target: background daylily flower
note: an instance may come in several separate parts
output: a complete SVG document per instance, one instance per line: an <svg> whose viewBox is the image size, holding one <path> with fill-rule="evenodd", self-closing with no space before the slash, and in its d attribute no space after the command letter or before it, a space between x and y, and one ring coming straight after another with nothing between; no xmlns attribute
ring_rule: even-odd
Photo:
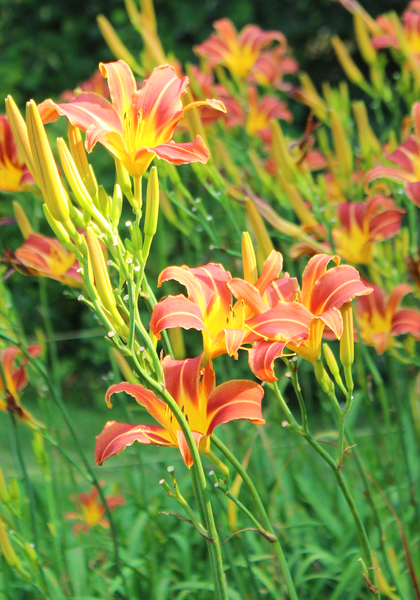
<svg viewBox="0 0 420 600"><path fill-rule="evenodd" d="M228 18L217 20L213 25L216 31L207 40L193 48L194 52L199 56L208 60L209 66L212 69L219 64L226 66L232 74L242 78L246 77L250 70L256 62L262 49L270 45L274 40L285 46L286 40L283 34L277 31L269 31L265 32L255 25L247 25L239 34L232 22Z"/></svg>
<svg viewBox="0 0 420 600"><path fill-rule="evenodd" d="M60 99L64 101L69 101L75 98L79 93L84 92L91 92L99 95L107 99L109 98L110 94L108 85L101 72L98 68L91 77L85 81L81 83L73 90L67 90L63 91L60 95Z"/></svg>
<svg viewBox="0 0 420 600"><path fill-rule="evenodd" d="M0 190L8 192L16 191L20 191L35 183L26 166L21 160L19 156L16 144L13 137L7 117L0 114Z"/></svg>
<svg viewBox="0 0 420 600"><path fill-rule="evenodd" d="M255 86L248 86L249 102L249 106L246 115L246 130L249 135L259 135L266 145L271 145L271 133L270 122L274 119L282 119L291 122L293 118L292 113L287 109L287 105L273 96L264 96L259 99Z"/></svg>
<svg viewBox="0 0 420 600"><path fill-rule="evenodd" d="M185 415L200 453L207 453L210 447L210 435L217 426L235 419L246 419L257 424L265 424L261 411L261 403L264 393L262 388L255 382L244 380L233 380L215 387L215 374L209 362L203 370L204 353L196 358L176 361L167 355L162 362L165 388L172 396ZM137 402L147 410L160 425L138 425L119 423L110 420L96 439L95 460L100 465L111 456L117 455L136 441L142 444L151 444L178 447L188 468L192 466L193 460L184 435L170 408L152 392L140 385L123 382L109 388L106 395L107 406L111 406L110 399L112 394L124 391L135 398Z"/></svg>
<svg viewBox="0 0 420 600"><path fill-rule="evenodd" d="M102 74L108 81L112 103L95 93L83 92L68 103L55 104L50 98L38 106L44 124L55 120L65 115L73 125L86 132L85 146L89 153L98 141L124 165L128 172L134 177L143 175L155 156L177 165L195 162L208 162L209 152L200 136L190 143L176 143L171 141L176 125L183 117L186 111L198 106L210 106L216 110L226 112L222 102L215 100L205 100L194 102L183 107L181 98L185 93L189 82L188 77L179 78L172 66L166 65L155 68L140 90L138 90L132 71L125 62L120 61L98 65Z"/></svg>
<svg viewBox="0 0 420 600"><path fill-rule="evenodd" d="M332 260L339 265L340 257L323 254L319 254L310 259L303 273L301 291L296 280L286 274L278 280L269 280L270 285L265 291L270 300L271 307L266 310L255 302L256 296L253 286L241 280L233 280L228 284L236 297L243 300L246 306L250 307L256 316L246 320L245 325L258 339L250 353L249 361L252 370L258 377L267 381L276 380L272 367L273 360L282 354L286 347L314 364L320 356L322 336L325 326L329 326L337 339L341 337L343 330L343 320L339 309L347 302L351 301L355 296L368 294L372 291L361 282L359 272L353 267L346 265L336 266L327 270L328 263Z"/></svg>
<svg viewBox="0 0 420 600"><path fill-rule="evenodd" d="M283 45L278 46L262 51L259 55L257 60L251 69L248 79L250 83L255 83L267 87L272 87L284 91L291 91L293 86L289 83L283 80L283 74L294 74L298 72L299 66L296 60L292 57L288 55L288 48Z"/></svg>
<svg viewBox="0 0 420 600"><path fill-rule="evenodd" d="M362 339L365 344L374 346L379 354L383 353L393 345L393 336L409 333L416 339L420 339L420 311L409 308L400 308L401 301L404 296L412 291L410 286L406 284L398 284L388 296L379 286L365 282L373 289L373 293L369 296L357 298L355 305L355 309Z"/></svg>
<svg viewBox="0 0 420 600"><path fill-rule="evenodd" d="M105 511L105 507L100 498L99 493L96 487L93 487L89 493L81 493L75 500L77 505L81 505L82 513L71 512L67 512L65 516L70 520L77 520L83 522L74 524L73 528L73 532L77 535L79 531L87 533L88 529L99 524L105 528L109 528L110 524L108 519L104 517ZM125 500L120 496L106 496L106 502L111 511L117 507L125 504Z"/></svg>
<svg viewBox="0 0 420 600"><path fill-rule="evenodd" d="M420 4L419 0L412 0L408 5L401 18L403 24L404 40L409 52L419 58L420 52ZM375 49L389 48L400 49L400 43L396 34L394 25L391 19L386 15L381 15L376 19L376 23L383 32L375 34L372 39L372 44Z"/></svg>
<svg viewBox="0 0 420 600"><path fill-rule="evenodd" d="M22 246L14 252L16 253L6 252L6 258L1 260L10 264L18 271L24 274L54 279L72 287L80 288L83 284L81 276L78 272L79 264L74 254L62 246L59 241L54 238L50 238L40 234L32 233L25 241Z"/></svg>
<svg viewBox="0 0 420 600"><path fill-rule="evenodd" d="M205 359L210 360L219 355L225 353L236 355L245 335L242 306L235 311L232 306L232 295L227 283L232 277L220 264L210 263L201 267L191 269L185 265L180 267L176 266L166 268L160 275L158 281L158 287L165 281L176 280L187 288L188 298L183 295L169 296L155 305L150 322L150 328L159 340L161 331L168 328L179 327L186 329L191 328L202 331Z"/></svg>
<svg viewBox="0 0 420 600"><path fill-rule="evenodd" d="M5 382L5 388L2 377L0 377L0 410L13 413L15 416L29 424L37 427L41 425L28 411L21 406L19 396L19 392L27 385L28 381L26 373L26 367L28 360L26 357L22 360L20 366L16 367L16 362L22 355L22 351L14 347L8 347L0 351L0 360ZM37 345L29 345L27 350L31 357L35 357L41 354L41 348Z"/></svg>

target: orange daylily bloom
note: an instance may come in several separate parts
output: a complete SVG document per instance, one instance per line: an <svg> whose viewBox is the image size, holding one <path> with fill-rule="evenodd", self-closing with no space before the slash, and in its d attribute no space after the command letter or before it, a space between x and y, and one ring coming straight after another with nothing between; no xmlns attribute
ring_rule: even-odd
<svg viewBox="0 0 420 600"><path fill-rule="evenodd" d="M194 52L199 56L208 60L210 69L212 69L219 64L226 66L233 74L241 78L246 77L251 69L255 64L259 56L262 49L270 45L273 41L277 41L282 45L286 45L286 40L283 34L277 31L264 31L255 25L247 25L239 34L232 22L228 18L217 20L213 25L216 31L207 40L193 48Z"/></svg>
<svg viewBox="0 0 420 600"><path fill-rule="evenodd" d="M404 39L410 53L420 58L420 0L411 0L402 16L402 20L404 35ZM374 35L372 39L372 44L375 49L391 48L400 49L400 44L392 20L385 15L381 15L376 19L376 23L383 32Z"/></svg>
<svg viewBox="0 0 420 600"><path fill-rule="evenodd" d="M0 114L0 190L8 192L21 191L35 183L26 166L20 159L17 147L13 137L7 117Z"/></svg>
<svg viewBox="0 0 420 600"><path fill-rule="evenodd" d="M73 527L73 531L76 535L80 531L86 534L88 529L99 524L105 528L109 528L110 524L108 519L104 517L105 513L105 507L100 498L99 493L96 487L92 487L90 493L81 493L75 500L77 504L81 504L82 513L71 512L67 512L65 516L70 520L74 520L83 521L83 523L76 523ZM105 501L112 511L115 507L125 505L125 500L120 496L108 496Z"/></svg>
<svg viewBox="0 0 420 600"><path fill-rule="evenodd" d="M283 91L291 91L293 86L283 80L283 74L294 74L298 72L299 68L297 61L292 57L288 55L288 48L284 45L279 45L274 48L262 51L252 68L249 74L249 82L268 87L273 87Z"/></svg>
<svg viewBox="0 0 420 600"><path fill-rule="evenodd" d="M6 258L1 260L10 264L18 271L24 274L54 279L72 287L81 288L83 284L81 276L78 272L79 264L74 254L62 246L58 240L39 234L31 233L21 247L17 249L14 253L6 252Z"/></svg>
<svg viewBox="0 0 420 600"><path fill-rule="evenodd" d="M187 420L199 452L206 453L210 447L210 435L217 426L235 419L246 419L256 424L265 424L261 411L261 403L264 392L260 385L254 382L245 380L233 380L215 387L215 375L210 362L203 370L204 353L196 358L176 361L167 355L162 362L165 389L169 392L183 412ZM123 391L135 398L137 402L147 410L160 425L138 425L119 423L112 421L108 422L104 429L96 439L95 460L100 465L111 456L117 455L136 441L142 444L149 444L178 447L188 469L192 466L193 460L184 435L170 408L152 392L140 385L123 382L109 388L106 395L107 406L111 406L110 399L113 394Z"/></svg>
<svg viewBox="0 0 420 600"><path fill-rule="evenodd" d="M380 355L393 345L393 336L409 333L416 339L420 339L420 311L409 308L400 308L401 301L404 296L412 291L408 284L398 284L387 297L385 292L377 285L365 282L374 290L370 296L358 298L355 304L355 309L362 339L365 344L374 346Z"/></svg>
<svg viewBox="0 0 420 600"><path fill-rule="evenodd" d="M28 384L28 379L26 373L26 367L28 360L26 356L17 368L16 361L23 355L22 351L14 347L8 347L0 350L0 361L4 376L5 382L5 389L3 383L3 378L0 376L0 410L13 413L17 417L31 426L38 427L42 425L25 409L20 405L19 392ZM31 357L35 357L41 354L41 348L37 345L30 345L27 350Z"/></svg>
<svg viewBox="0 0 420 600"><path fill-rule="evenodd" d="M198 162L206 163L209 157L209 152L200 136L190 143L178 143L171 141L177 124L183 117L186 111L199 106L210 106L217 111L226 112L223 103L217 100L204 100L191 103L183 107L181 99L188 85L188 77L179 78L172 66L166 65L155 68L139 91L132 72L124 60L110 63L100 63L99 67L102 74L108 81L112 103L95 93L83 92L68 103L55 104L50 98L38 106L44 124L55 120L65 115L73 125L86 132L85 146L89 153L98 141L124 165L128 172L134 177L143 175L155 157L177 165Z"/></svg>
<svg viewBox="0 0 420 600"><path fill-rule="evenodd" d="M301 291L297 280L286 273L278 280L276 274L268 282L268 286L265 291L270 308L263 302L259 302L255 287L241 279L234 279L229 282L229 286L236 297L244 302L251 310L254 316L246 320L245 325L255 335L255 342L249 354L249 364L255 375L266 381L276 381L272 365L274 359L282 355L286 347L314 364L320 356L322 337L326 325L339 340L343 331L343 320L339 309L356 296L369 294L372 290L364 285L357 270L353 267L346 265L339 265L340 257L323 254L319 254L310 259L303 273ZM328 264L332 259L337 265L327 271ZM289 335L292 324L296 327L296 335Z"/></svg>
<svg viewBox="0 0 420 600"><path fill-rule="evenodd" d="M248 90L249 96L249 107L246 118L246 130L249 135L258 135L263 140L265 144L271 145L271 139L272 135L270 126L270 122L275 119L282 119L291 122L293 118L292 113L287 109L287 105L273 96L265 96L259 99L257 93L255 86L249 86Z"/></svg>

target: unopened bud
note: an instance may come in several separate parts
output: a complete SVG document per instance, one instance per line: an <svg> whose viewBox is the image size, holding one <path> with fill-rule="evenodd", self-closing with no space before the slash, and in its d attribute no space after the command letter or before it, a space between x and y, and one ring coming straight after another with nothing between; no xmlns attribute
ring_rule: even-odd
<svg viewBox="0 0 420 600"><path fill-rule="evenodd" d="M134 248L137 253L142 247L142 235L139 227L137 223L133 222L131 226L131 241Z"/></svg>
<svg viewBox="0 0 420 600"><path fill-rule="evenodd" d="M242 258L243 266L244 280L251 284L255 284L258 278L257 264L255 252L251 237L248 232L242 232Z"/></svg>
<svg viewBox="0 0 420 600"><path fill-rule="evenodd" d="M345 73L351 82L363 88L367 86L367 84L361 72L356 65L350 56L349 52L344 44L338 36L333 36L331 41L336 54L339 61Z"/></svg>
<svg viewBox="0 0 420 600"><path fill-rule="evenodd" d="M321 359L319 358L313 363L314 367L315 375L317 380L324 392L328 395L332 394L334 391L334 385L332 381L328 375L325 369Z"/></svg>
<svg viewBox="0 0 420 600"><path fill-rule="evenodd" d="M264 262L274 248L262 218L254 204L252 199L248 198L245 204L248 219L257 241L258 246L257 253L258 264L261 270Z"/></svg>
<svg viewBox="0 0 420 600"><path fill-rule="evenodd" d="M347 388L351 390L354 388L351 369L354 361L354 335L353 314L353 310L351 302L346 302L340 310L343 320L343 333L340 340L340 360L343 366L344 370Z"/></svg>
<svg viewBox="0 0 420 600"><path fill-rule="evenodd" d="M27 105L27 118L28 136L33 158L36 175L36 181L40 186L49 209L52 215L57 221L64 222L68 221L70 215L68 202L51 149L46 132L39 113L37 105L32 99Z"/></svg>
<svg viewBox="0 0 420 600"><path fill-rule="evenodd" d="M122 211L123 201L122 191L119 184L115 184L113 196L111 206L111 219L112 225L115 230L118 226Z"/></svg>
<svg viewBox="0 0 420 600"><path fill-rule="evenodd" d="M68 129L68 135L70 151L77 169L88 192L91 197L95 196L98 190L97 183L90 166L87 157L80 130L69 122Z"/></svg>
<svg viewBox="0 0 420 600"><path fill-rule="evenodd" d="M0 502L6 505L10 503L11 499L9 493L7 489L6 483L1 468L0 469Z"/></svg>
<svg viewBox="0 0 420 600"><path fill-rule="evenodd" d="M39 433L35 432L33 440L32 445L36 459L41 468L45 467L49 465L49 457L45 450L43 436Z"/></svg>
<svg viewBox="0 0 420 600"><path fill-rule="evenodd" d="M36 565L38 564L38 556L34 547L34 545L27 542L25 542L24 547L24 549L30 561Z"/></svg>
<svg viewBox="0 0 420 600"><path fill-rule="evenodd" d="M19 151L25 164L28 168L35 182L37 178L33 160L32 152L29 141L27 126L16 104L11 96L8 96L5 101L6 107L6 112L13 136Z"/></svg>
<svg viewBox="0 0 420 600"><path fill-rule="evenodd" d="M67 245L71 243L69 235L66 230L60 222L54 219L46 203L43 206L43 210L46 218L50 226L58 240L64 245L68 246Z"/></svg>
<svg viewBox="0 0 420 600"><path fill-rule="evenodd" d="M330 114L331 128L335 152L339 163L340 170L344 177L350 179L353 173L353 162L352 149L347 139L343 125L337 113L334 109L330 109Z"/></svg>
<svg viewBox="0 0 420 600"><path fill-rule="evenodd" d="M338 386L342 389L344 386L342 380L337 362L333 353L330 347L324 342L323 347L324 355L328 366Z"/></svg>
<svg viewBox="0 0 420 600"><path fill-rule="evenodd" d="M296 168L295 163L289 151L280 125L278 121L274 120L271 123L273 155L278 171L284 174L285 178L290 182L294 183L296 179Z"/></svg>
<svg viewBox="0 0 420 600"><path fill-rule="evenodd" d="M149 253L152 240L156 232L157 228L159 209L159 183L157 167L151 167L149 174L149 178L147 188L147 193L145 217L144 230L144 243L142 252L144 261L146 259Z"/></svg>
<svg viewBox="0 0 420 600"><path fill-rule="evenodd" d="M98 189L99 209L106 219L108 219L109 215L110 207L110 200L103 186L101 184Z"/></svg>
<svg viewBox="0 0 420 600"><path fill-rule="evenodd" d="M363 58L367 64L372 65L376 63L377 57L376 52L373 46L365 23L361 15L357 11L354 15L354 26L356 38L359 48Z"/></svg>
<svg viewBox="0 0 420 600"><path fill-rule="evenodd" d="M316 227L318 223L301 196L297 187L293 184L289 183L283 173L279 173L278 176L280 182L293 210L302 223L307 226Z"/></svg>
<svg viewBox="0 0 420 600"><path fill-rule="evenodd" d="M33 232L32 228L26 214L24 210L21 206L17 201L13 201L13 209L16 220L20 230L25 240L30 236Z"/></svg>
<svg viewBox="0 0 420 600"><path fill-rule="evenodd" d="M372 130L369 123L367 114L366 107L363 101L355 101L352 105L357 127L359 141L361 148L363 157L367 158L372 152L381 153L381 146L378 140Z"/></svg>
<svg viewBox="0 0 420 600"><path fill-rule="evenodd" d="M137 72L142 71L142 70L135 59L121 40L109 21L102 15L97 15L97 22L102 35L105 41L116 58L122 60L128 64L130 68Z"/></svg>
<svg viewBox="0 0 420 600"><path fill-rule="evenodd" d="M6 530L3 520L0 517L0 546L4 557L7 563L10 567L15 568L20 566L20 561L18 557L14 551L10 541L9 536Z"/></svg>

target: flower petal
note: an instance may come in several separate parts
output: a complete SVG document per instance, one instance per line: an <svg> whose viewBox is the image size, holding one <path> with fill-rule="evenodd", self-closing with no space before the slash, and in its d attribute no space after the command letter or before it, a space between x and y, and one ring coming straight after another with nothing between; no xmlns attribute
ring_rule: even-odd
<svg viewBox="0 0 420 600"><path fill-rule="evenodd" d="M309 326L313 316L303 305L295 302L289 303L280 302L268 311L249 320L246 324L250 331L246 336L245 341L249 342L257 340L261 342L260 338L266 338L278 341L286 341L288 340L299 341L307 339L308 335Z"/></svg>
<svg viewBox="0 0 420 600"><path fill-rule="evenodd" d="M352 300L355 296L366 295L372 293L372 288L368 288L362 283L359 273L355 268L348 265L341 265L326 272L318 279L313 287L309 304L309 309L313 314L318 316L328 311L334 307L338 309L346 302Z"/></svg>
<svg viewBox="0 0 420 600"><path fill-rule="evenodd" d="M210 153L203 140L198 134L193 142L181 143L177 143L172 141L150 148L156 155L159 158L176 165L188 164L195 162L207 163L210 156Z"/></svg>
<svg viewBox="0 0 420 600"><path fill-rule="evenodd" d="M161 331L168 328L179 327L186 329L206 330L203 320L202 313L198 305L182 295L176 296L170 296L162 300L156 304L151 315L150 324L151 329L154 335L159 339Z"/></svg>
<svg viewBox="0 0 420 600"><path fill-rule="evenodd" d="M264 263L260 276L255 284L255 286L262 296L267 288L274 280L278 278L283 266L283 258L280 252L272 250L270 254Z"/></svg>
<svg viewBox="0 0 420 600"><path fill-rule="evenodd" d="M233 380L217 386L208 399L207 408L207 413L208 425L207 434L210 435L217 426L223 423L238 419L246 419L257 424L264 424L265 420L262 418L261 407L261 403L264 393L262 387L258 384L254 382L245 380Z"/></svg>
<svg viewBox="0 0 420 600"><path fill-rule="evenodd" d="M244 280L237 278L232 278L227 285L237 299L243 301L247 307L249 307L254 315L258 315L267 311L268 307L262 299L260 293L255 286Z"/></svg>
<svg viewBox="0 0 420 600"><path fill-rule="evenodd" d="M278 378L274 375L273 364L274 360L282 355L286 344L286 342L276 342L263 341L259 342L255 342L249 352L249 365L255 376L264 381L269 382L275 382Z"/></svg>
<svg viewBox="0 0 420 600"><path fill-rule="evenodd" d="M392 321L392 326L391 335L399 335L409 333L418 340L420 337L420 312L417 310L404 308L397 311L394 315Z"/></svg>
<svg viewBox="0 0 420 600"><path fill-rule="evenodd" d="M397 310L401 303L403 297L408 293L412 292L410 285L406 284L398 284L392 291L389 296L386 308L386 313L388 317L392 317Z"/></svg>
<svg viewBox="0 0 420 600"><path fill-rule="evenodd" d="M133 384L126 382L121 382L123 383L113 385L107 390L105 399L109 408L111 408L112 404L110 400L112 394L117 393L124 392L135 398L137 402L147 410L152 417L162 425L164 425L166 421L165 414L166 416L166 405L162 400L158 399L154 393L149 390L146 390L141 384Z"/></svg>
<svg viewBox="0 0 420 600"><path fill-rule="evenodd" d="M292 302L297 295L299 299L300 293L299 283L295 277L290 277L288 273L285 273L281 278L274 281L269 285L265 292L270 308L274 307L279 301Z"/></svg>
<svg viewBox="0 0 420 600"><path fill-rule="evenodd" d="M177 431L178 446L180 450L183 459L187 467L190 468L193 464L193 459L188 445L184 434L181 429ZM204 436L204 434L194 431L191 432L197 447L198 448L200 441Z"/></svg>
<svg viewBox="0 0 420 600"><path fill-rule="evenodd" d="M155 425L138 425L119 423L112 421L108 421L101 433L96 437L95 456L96 463L101 466L103 462L112 456L119 455L127 446L131 446L136 441L142 444L149 444L171 446L175 445L170 437L169 433L163 428Z"/></svg>
<svg viewBox="0 0 420 600"><path fill-rule="evenodd" d="M128 115L133 118L132 112L133 96L137 90L136 83L132 72L129 66L122 60L109 63L100 63L99 66L100 71L107 80L113 105L122 120Z"/></svg>
<svg viewBox="0 0 420 600"><path fill-rule="evenodd" d="M187 415L190 411L190 405L197 408L199 404L199 382L201 370L203 365L204 355L202 354L195 358L182 360L174 360L168 354L162 362L165 387L177 403L181 409L185 408Z"/></svg>
<svg viewBox="0 0 420 600"><path fill-rule="evenodd" d="M323 254L318 254L310 259L304 270L302 277L302 303L309 308L311 299L312 289L319 278L326 272L328 264L332 259L337 265L340 263L340 257L336 255L334 256Z"/></svg>

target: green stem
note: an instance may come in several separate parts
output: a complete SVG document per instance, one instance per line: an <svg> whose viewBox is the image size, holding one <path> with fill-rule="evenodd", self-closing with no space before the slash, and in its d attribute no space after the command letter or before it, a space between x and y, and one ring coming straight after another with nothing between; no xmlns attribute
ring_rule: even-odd
<svg viewBox="0 0 420 600"><path fill-rule="evenodd" d="M273 544L274 550L278 560L286 582L286 584L291 600L298 600L298 598L286 559L279 541L269 520L263 504L259 495L251 479L241 464L227 447L212 433L211 440L215 445L232 465L236 471L240 476L247 487L253 499L258 511L264 529L273 536L276 540Z"/></svg>

